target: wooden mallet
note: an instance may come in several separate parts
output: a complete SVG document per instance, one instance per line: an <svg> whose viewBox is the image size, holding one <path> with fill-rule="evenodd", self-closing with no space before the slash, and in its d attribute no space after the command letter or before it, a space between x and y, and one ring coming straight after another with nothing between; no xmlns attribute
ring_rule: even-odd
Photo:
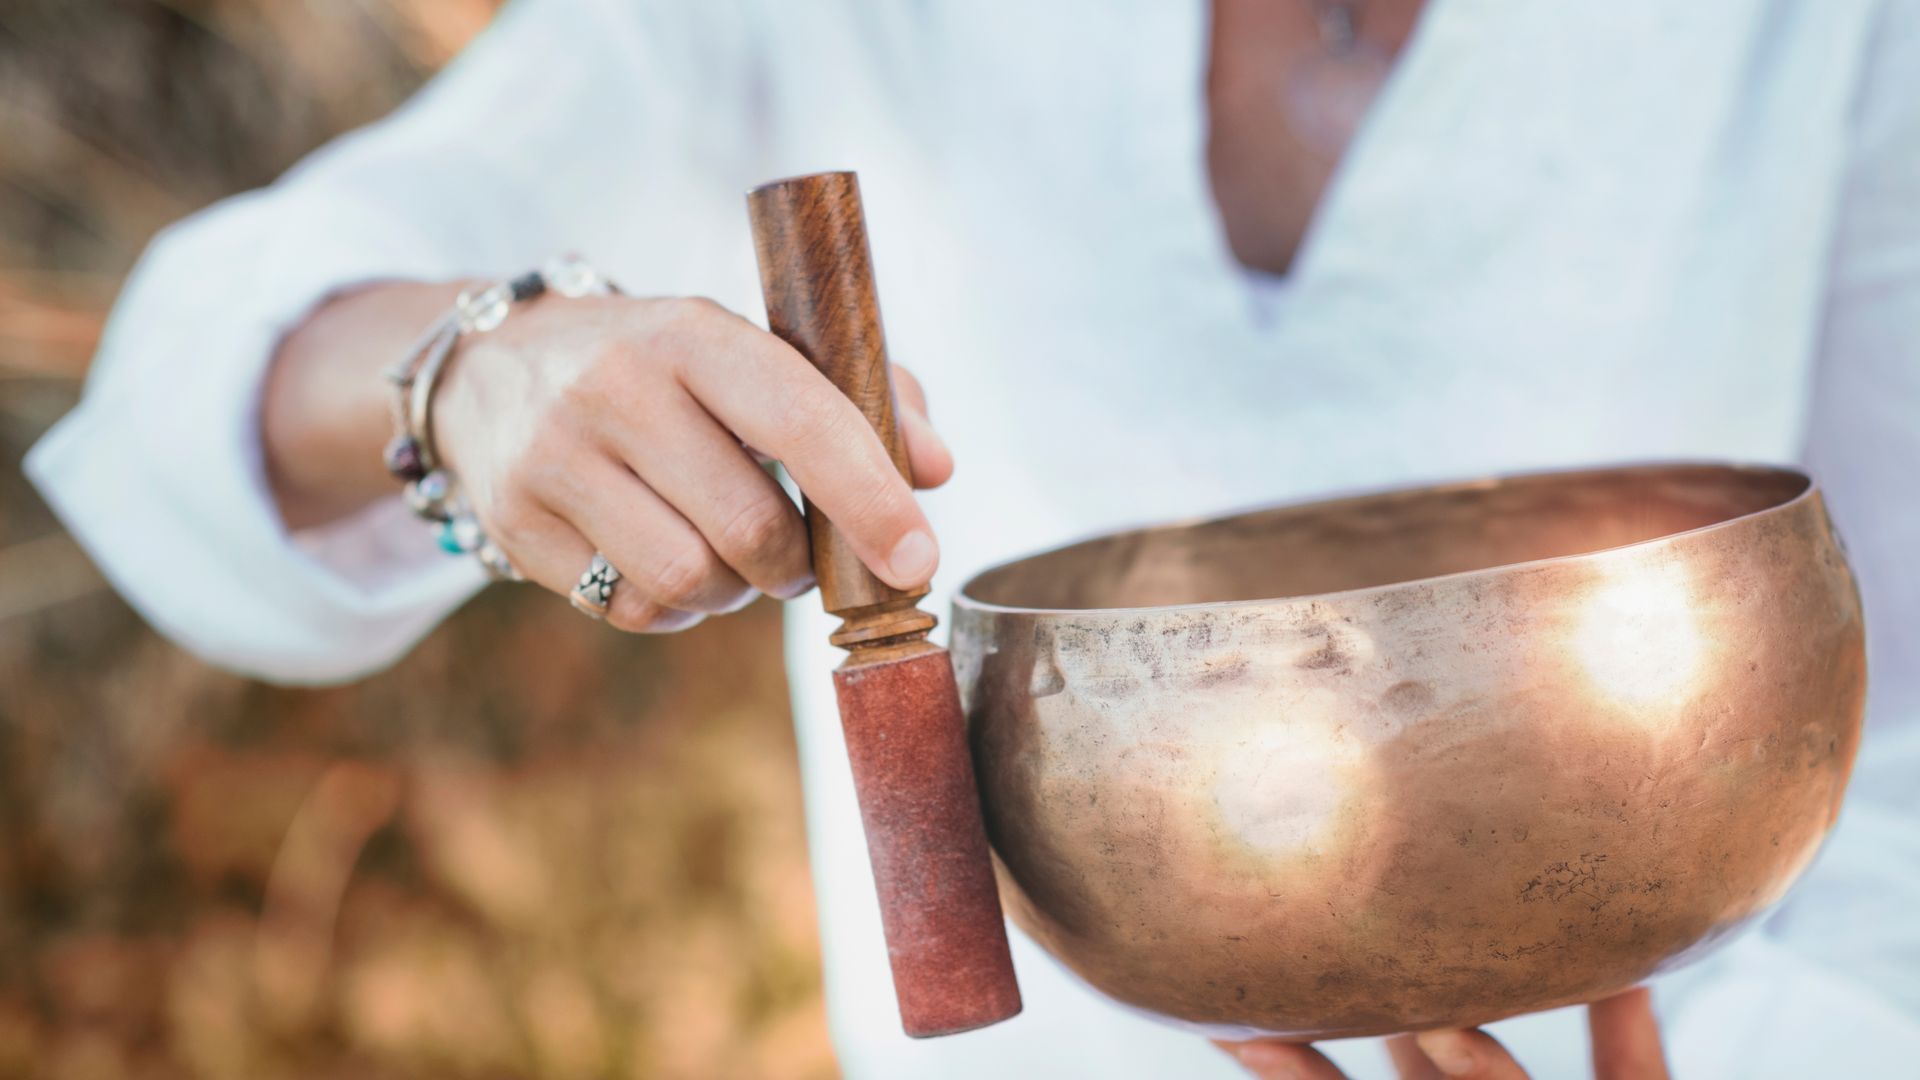
<svg viewBox="0 0 1920 1080"><path fill-rule="evenodd" d="M813 567L826 610L844 620L830 640L850 653L833 675L870 856L903 1026L914 1038L959 1033L1010 1018L1021 1010L949 653L926 640L937 619L916 607L927 588L903 593L873 576L823 513L806 501ZM857 178L849 171L785 179L753 190L748 200L771 331L795 347L859 407L887 447L900 474L912 480L904 438L896 426L888 365Z"/></svg>

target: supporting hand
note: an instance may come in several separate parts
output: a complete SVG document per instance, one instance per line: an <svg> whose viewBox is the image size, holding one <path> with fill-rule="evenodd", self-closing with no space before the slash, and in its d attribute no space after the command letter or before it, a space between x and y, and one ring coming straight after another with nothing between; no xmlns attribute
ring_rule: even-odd
<svg viewBox="0 0 1920 1080"><path fill-rule="evenodd" d="M1593 1003L1588 1009L1594 1080L1669 1080L1649 993L1642 987ZM1526 1080L1529 1074L1499 1042L1480 1029L1431 1031L1389 1038L1388 1048L1401 1080ZM1308 1045L1262 1039L1242 1042L1216 1042L1261 1080L1345 1080L1345 1075L1326 1057Z"/></svg>

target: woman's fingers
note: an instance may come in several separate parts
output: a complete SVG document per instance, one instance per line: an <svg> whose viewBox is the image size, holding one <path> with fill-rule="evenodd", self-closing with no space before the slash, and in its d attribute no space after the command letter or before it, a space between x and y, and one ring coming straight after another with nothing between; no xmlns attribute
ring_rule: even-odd
<svg viewBox="0 0 1920 1080"><path fill-rule="evenodd" d="M1393 1036L1386 1045L1400 1080L1529 1080L1526 1071L1498 1041L1480 1029L1456 1030L1449 1029ZM1648 992L1643 987L1594 1003L1589 1009L1595 1080L1665 1080L1669 1077ZM1331 1062L1310 1047L1267 1040L1215 1043L1238 1060L1256 1076L1337 1080L1343 1076Z"/></svg>
<svg viewBox="0 0 1920 1080"><path fill-rule="evenodd" d="M906 442L914 487L922 489L938 488L952 476L954 464L951 452L932 426L924 392L916 377L905 367L895 364L890 367L898 401L897 422Z"/></svg>
<svg viewBox="0 0 1920 1080"><path fill-rule="evenodd" d="M1444 1080L1444 1076L1420 1048L1412 1034L1399 1034L1386 1039L1386 1046L1399 1080Z"/></svg>
<svg viewBox="0 0 1920 1080"><path fill-rule="evenodd" d="M580 476L548 495L548 505L575 526L623 575L618 590L636 591L663 607L692 612L723 613L739 610L752 600L755 591L719 557L698 529L621 463L595 454L579 470Z"/></svg>
<svg viewBox="0 0 1920 1080"><path fill-rule="evenodd" d="M707 411L742 440L780 460L810 500L824 512L864 562L881 578L897 588L913 588L930 581L939 557L931 529L882 443L858 409L806 360L779 339L710 304L681 313L691 322L680 330L687 341L678 347L679 379Z"/></svg>
<svg viewBox="0 0 1920 1080"><path fill-rule="evenodd" d="M486 522L489 535L528 580L567 597L590 566L595 547L573 525L543 507L521 508L504 520ZM685 629L703 620L704 614L674 609L656 603L624 579L614 587L606 622L628 632L665 633Z"/></svg>
<svg viewBox="0 0 1920 1080"><path fill-rule="evenodd" d="M738 442L693 399L683 394L653 404L635 423L619 425L610 435L612 448L645 483L697 529L713 552L740 578L762 592L785 599L799 595L812 585L807 537L801 515L787 495Z"/></svg>
<svg viewBox="0 0 1920 1080"><path fill-rule="evenodd" d="M905 366L895 363L889 363L889 376L898 398L898 404L914 410L923 418L930 418L930 411L924 389L917 377Z"/></svg>
<svg viewBox="0 0 1920 1080"><path fill-rule="evenodd" d="M954 465L951 453L927 420L921 414L903 407L897 414L897 423L905 439L914 488L932 489L943 485L953 475Z"/></svg>
<svg viewBox="0 0 1920 1080"><path fill-rule="evenodd" d="M1595 1080L1668 1080L1669 1073L1664 1057L1657 1021L1652 1009L1650 991L1643 986L1591 1004L1588 1015Z"/></svg>
<svg viewBox="0 0 1920 1080"><path fill-rule="evenodd" d="M1447 1029L1419 1033L1413 1036L1414 1044L1436 1070L1438 1075L1453 1080L1527 1080L1527 1073L1511 1055L1491 1036L1477 1029L1465 1030Z"/></svg>
<svg viewBox="0 0 1920 1080"><path fill-rule="evenodd" d="M1344 1073L1327 1058L1309 1045L1288 1043L1268 1038L1237 1042L1214 1040L1215 1045L1234 1058L1254 1076L1262 1080L1346 1080Z"/></svg>
<svg viewBox="0 0 1920 1080"><path fill-rule="evenodd" d="M668 629L745 605L757 591L796 596L812 584L805 524L786 492L753 460L760 450L780 461L853 550L881 579L901 589L924 585L938 564L938 547L899 467L859 409L792 347L710 301L607 298L530 306L526 313L470 345L439 396L443 447L491 537L525 575L563 594L573 589L597 548L621 574L609 622L630 629ZM926 421L924 395L910 373L897 372L898 419L910 466L929 487L952 472L952 458Z"/></svg>
<svg viewBox="0 0 1920 1080"><path fill-rule="evenodd" d="M925 397L918 381L904 366L890 365L896 388L898 424L906 442L913 487L920 489L933 489L941 486L951 478L954 470L954 461L951 451L931 423ZM760 464L772 464L776 459L748 443L744 449Z"/></svg>

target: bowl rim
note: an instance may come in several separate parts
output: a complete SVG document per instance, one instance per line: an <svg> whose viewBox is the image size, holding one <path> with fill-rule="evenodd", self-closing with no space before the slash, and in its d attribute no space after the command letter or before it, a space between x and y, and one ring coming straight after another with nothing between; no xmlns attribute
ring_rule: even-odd
<svg viewBox="0 0 1920 1080"><path fill-rule="evenodd" d="M1247 506L1225 512L1108 529L978 569L950 596L953 611L993 615L1075 617L1138 615L1143 612L1222 611L1263 606L1293 605L1336 598L1354 598L1396 589L1479 578L1644 548L1732 527L1793 509L1820 497L1818 482L1808 470L1796 465L1704 459L1639 460L1607 465L1522 470L1432 483L1400 484L1334 492L1319 497ZM1794 495L1777 503L1697 527L1594 550L1521 561L1340 590L1284 596L1123 607L1048 608L996 604L973 597L970 592L982 578L1012 566L1096 542L1129 535L1196 528L1274 510L1333 506L1394 495L1469 490L1527 481L1705 469L1731 473L1766 474L1796 478L1804 483Z"/></svg>

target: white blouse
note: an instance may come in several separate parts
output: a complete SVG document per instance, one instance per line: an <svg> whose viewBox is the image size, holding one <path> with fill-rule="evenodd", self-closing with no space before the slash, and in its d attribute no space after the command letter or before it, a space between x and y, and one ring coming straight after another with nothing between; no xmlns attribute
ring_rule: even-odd
<svg viewBox="0 0 1920 1080"><path fill-rule="evenodd" d="M880 3L857 0L520 0L440 78L395 116L328 146L274 185L202 212L156 240L122 297L81 404L34 449L28 471L115 584L160 629L210 660L273 680L347 680L390 663L483 583L471 561L445 558L392 499L346 524L289 537L265 492L257 434L258 387L278 338L329 292L369 280L515 274L560 249L584 252L637 293L703 293L757 318L761 308L741 192L772 176L843 167L862 174L893 354L921 374L959 463L957 479L925 501L943 540L945 588L987 563L1103 528L1355 489L1556 466L1657 458L1804 460L1817 472L1853 556L1869 609L1872 676L1869 730L1842 823L1806 880L1764 925L1701 964L1658 981L1657 999L1678 1076L1888 1076L1920 1058L1920 498L1920 4L1909 0L1625 0L1579 5L1512 0L1434 0L1321 208L1282 298L1236 267L1225 247L1204 174L1206 6L1201 0ZM791 605L788 640L836 1049L851 1076L1242 1076L1200 1038L1113 1007L1017 938L1026 1014L980 1033L917 1044L899 1035L863 842L827 678L829 621L810 599ZM1494 1025L1540 1078L1580 1075L1586 1047L1577 1009ZM1330 1048L1358 1077L1387 1074L1377 1042Z"/></svg>

